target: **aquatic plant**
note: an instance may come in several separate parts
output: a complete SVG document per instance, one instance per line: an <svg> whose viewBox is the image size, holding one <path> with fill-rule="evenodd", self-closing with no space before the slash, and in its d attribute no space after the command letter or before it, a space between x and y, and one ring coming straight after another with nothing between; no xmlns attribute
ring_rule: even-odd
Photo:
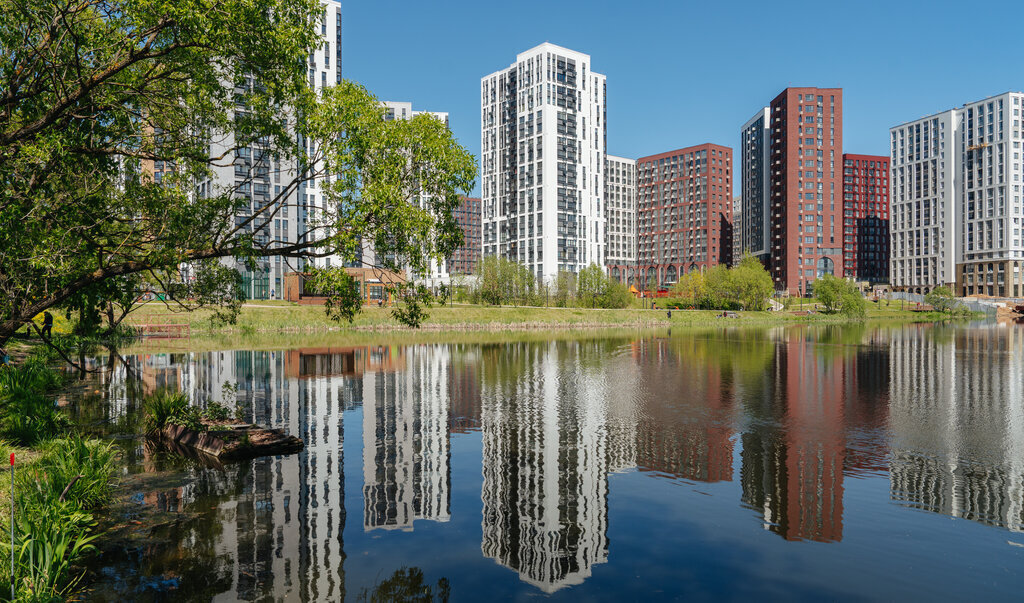
<svg viewBox="0 0 1024 603"><path fill-rule="evenodd" d="M16 478L16 512L14 524L15 539L13 545L4 542L5 553L14 557L15 572L13 578L17 600L32 601L50 601L67 600L74 592L83 575L73 575L72 566L85 554L93 550L93 542L98 536L91 511L109 500L111 481L115 473L116 450L112 443L85 439L78 434L42 444L43 456ZM0 591L9 592L11 577ZM6 569L10 560L9 555L2 568Z"/></svg>
<svg viewBox="0 0 1024 603"><path fill-rule="evenodd" d="M175 424L195 429L201 429L201 416L198 409L190 406L187 397L182 393L169 390L161 390L146 398L144 405L146 434L151 435L156 434L169 424Z"/></svg>
<svg viewBox="0 0 1024 603"><path fill-rule="evenodd" d="M227 420L231 415L231 411L226 406L215 401L208 402L208 404L204 414L209 420L220 421Z"/></svg>

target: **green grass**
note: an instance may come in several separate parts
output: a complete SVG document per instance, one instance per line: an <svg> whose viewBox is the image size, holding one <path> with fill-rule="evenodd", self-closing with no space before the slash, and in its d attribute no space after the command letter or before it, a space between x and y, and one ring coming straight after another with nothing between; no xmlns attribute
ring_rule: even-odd
<svg viewBox="0 0 1024 603"><path fill-rule="evenodd" d="M25 471L31 471L45 452L41 450L23 447L6 442L0 442L0 453L2 457L4 468L3 475L0 475L0 523L4 529L9 529L11 502L11 485L9 459L11 453L15 453L16 461L15 470L19 474Z"/></svg>
<svg viewBox="0 0 1024 603"><path fill-rule="evenodd" d="M613 310L577 308L500 307L457 304L453 306L431 307L421 330L514 330L604 328L655 328L691 325L705 325L724 320L749 324L827 323L846 322L844 316L817 314L798 316L799 304L784 312L739 312L740 319L720 319L718 311L690 310L673 310L670 320L665 310L630 308ZM406 330L392 316L387 308L365 307L351 325L328 320L321 306L301 306L284 302L257 302L244 305L235 325L211 324L212 311L205 310L168 316L168 311L161 304L148 304L132 315L133 324L162 323L189 323L193 335L287 333L311 333L344 330ZM948 318L940 313L918 313L869 302L867 318L871 320L914 322L931 322ZM803 310L808 310L812 306L805 304Z"/></svg>

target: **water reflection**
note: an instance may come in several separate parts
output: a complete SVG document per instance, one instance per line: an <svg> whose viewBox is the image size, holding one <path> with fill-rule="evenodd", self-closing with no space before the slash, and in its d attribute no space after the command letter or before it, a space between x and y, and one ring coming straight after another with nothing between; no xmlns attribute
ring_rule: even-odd
<svg viewBox="0 0 1024 603"><path fill-rule="evenodd" d="M1024 370L1022 366L1022 332L1013 328L990 328L967 331L906 329L891 347L893 370L891 416L894 437L890 471L891 497L909 506L1019 531L1024 527Z"/></svg>
<svg viewBox="0 0 1024 603"><path fill-rule="evenodd" d="M449 422L448 415L448 350L442 347L412 347L407 352L409 364L401 372L369 371L362 375L363 392L373 392L363 403L363 464L364 530L378 528L412 530L414 520L448 521L450 512Z"/></svg>
<svg viewBox="0 0 1024 603"><path fill-rule="evenodd" d="M144 489L142 503L165 512L194 514L158 531L166 543L104 558L104 589L121 596L163 586L148 576L177 576L175 594L199 598L223 592L236 599L285 598L338 601L349 593L374 591L375 577L393 572L396 563L347 575L346 539L372 551L375 538L395 531L415 540L421 526L453 523L455 483L479 481L479 534L460 528L446 546L459 547L461 563L496 563L531 588L553 594L596 577L596 567L614 564L609 501L616 497L616 473L631 473L668 483L722 485L715 495L748 515L724 529L741 536L759 528L791 541L842 542L849 480L883 483L882 496L902 505L1020 532L1024 523L1024 340L1017 328L910 327L891 329L798 327L620 338L479 345L450 344L138 355L102 377L103 399L79 405L80 417L126 431L137 422L140 394L166 386L182 388L198 406L215 401L239 406L249 419L289 430L308 443L302 454L209 468L177 462L142 445L128 446L129 461L149 475L172 469L186 471L168 486ZM479 473L452 469L455 438L479 439ZM427 578L415 568L417 583L436 582L457 595L463 565ZM361 498L363 525L347 525L346 506ZM362 474L345 474L345 450L361 458Z"/></svg>

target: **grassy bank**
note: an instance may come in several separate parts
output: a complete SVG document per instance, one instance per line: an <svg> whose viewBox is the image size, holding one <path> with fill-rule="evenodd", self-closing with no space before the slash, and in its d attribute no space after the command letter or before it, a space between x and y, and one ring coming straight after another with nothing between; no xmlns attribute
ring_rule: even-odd
<svg viewBox="0 0 1024 603"><path fill-rule="evenodd" d="M478 330L512 330L604 328L657 328L710 325L720 322L761 325L848 322L843 316L817 313L807 314L796 309L779 312L737 312L738 318L719 318L721 312L705 310L673 310L670 318L665 310L651 310L635 308L615 309L560 308L546 307L501 307L457 304L453 306L429 308L429 317L422 326L423 331ZM333 322L327 318L321 306L301 306L284 302L253 302L244 305L236 325L211 324L212 311L204 310L188 313L171 314L162 304L148 303L132 315L131 323L135 325L176 323L189 324L193 335L280 333L313 333L343 330L356 331L409 330L393 318L387 308L365 307L352 324ZM929 322L948 319L946 315L934 312L916 312L868 302L867 320L876 321Z"/></svg>
<svg viewBox="0 0 1024 603"><path fill-rule="evenodd" d="M75 430L70 420L56 405L56 394L65 384L61 373L48 366L53 359L46 350L36 349L13 366L0 366L0 449L6 460L12 452L16 455L16 476L12 485L10 478L0 477L0 517L4 534L10 534L12 519L14 526L14 547L6 546L0 556L0 593L9 594L13 580L17 600L34 601L65 600L73 596L81 575L74 565L93 548L91 543L98 537L93 513L109 500L117 455L112 444L83 438ZM11 517L11 499L15 502L15 517ZM11 555L14 559L15 575L11 575Z"/></svg>

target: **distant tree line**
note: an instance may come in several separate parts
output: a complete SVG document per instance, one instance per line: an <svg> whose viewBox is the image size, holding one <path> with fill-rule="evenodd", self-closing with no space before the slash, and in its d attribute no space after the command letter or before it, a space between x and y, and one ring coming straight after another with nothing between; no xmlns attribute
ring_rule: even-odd
<svg viewBox="0 0 1024 603"><path fill-rule="evenodd" d="M476 282L458 287L456 299L478 304L600 308L624 308L630 305L632 298L627 286L608 276L601 266L594 263L577 273L561 271L549 282L533 273L530 269L514 261L495 256L487 256L480 261L476 275Z"/></svg>

